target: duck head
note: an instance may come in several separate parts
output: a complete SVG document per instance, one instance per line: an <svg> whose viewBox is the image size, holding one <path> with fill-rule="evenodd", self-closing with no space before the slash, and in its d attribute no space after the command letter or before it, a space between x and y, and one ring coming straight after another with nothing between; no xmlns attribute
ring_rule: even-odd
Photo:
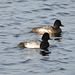
<svg viewBox="0 0 75 75"><path fill-rule="evenodd" d="M60 26L64 27L61 23L61 21L60 20L56 20L54 23L54 28L59 28Z"/></svg>
<svg viewBox="0 0 75 75"><path fill-rule="evenodd" d="M42 37L42 41L48 41L50 38L48 33L44 33Z"/></svg>

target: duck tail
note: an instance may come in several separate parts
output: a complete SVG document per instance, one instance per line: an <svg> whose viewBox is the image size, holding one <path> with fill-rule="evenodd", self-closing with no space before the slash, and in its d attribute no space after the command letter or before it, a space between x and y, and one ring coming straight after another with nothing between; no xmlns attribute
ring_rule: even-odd
<svg viewBox="0 0 75 75"><path fill-rule="evenodd" d="M30 32L30 33L35 32L36 32L36 28L33 28Z"/></svg>
<svg viewBox="0 0 75 75"><path fill-rule="evenodd" d="M25 46L23 42L22 41L19 45L18 43L18 47L23 48L25 48Z"/></svg>
<svg viewBox="0 0 75 75"><path fill-rule="evenodd" d="M32 30L30 31L28 32L31 33L34 31Z"/></svg>

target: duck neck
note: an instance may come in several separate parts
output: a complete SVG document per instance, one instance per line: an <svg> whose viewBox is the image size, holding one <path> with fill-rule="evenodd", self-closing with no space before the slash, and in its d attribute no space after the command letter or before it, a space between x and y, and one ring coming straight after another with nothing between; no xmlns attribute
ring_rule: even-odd
<svg viewBox="0 0 75 75"><path fill-rule="evenodd" d="M57 26L52 27L56 30L60 27L58 26Z"/></svg>
<svg viewBox="0 0 75 75"><path fill-rule="evenodd" d="M42 40L42 42L48 42L48 40Z"/></svg>

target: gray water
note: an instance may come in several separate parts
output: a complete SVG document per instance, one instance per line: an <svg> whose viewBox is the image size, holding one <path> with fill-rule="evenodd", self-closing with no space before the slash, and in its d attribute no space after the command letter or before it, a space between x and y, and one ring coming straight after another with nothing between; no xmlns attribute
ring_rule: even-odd
<svg viewBox="0 0 75 75"><path fill-rule="evenodd" d="M75 75L75 0L0 0L0 75ZM51 53L47 56L42 56L44 55L40 54L40 49L23 49L15 47L20 43L20 42L30 40L36 39L41 40L41 35L36 33L29 33L30 30L35 27L46 25L53 25L53 24L56 19L62 20L61 21L64 26L62 29L63 32L62 33L61 37L57 40L55 40L58 37L50 37L54 40L50 40L49 39L50 47L48 48Z"/></svg>

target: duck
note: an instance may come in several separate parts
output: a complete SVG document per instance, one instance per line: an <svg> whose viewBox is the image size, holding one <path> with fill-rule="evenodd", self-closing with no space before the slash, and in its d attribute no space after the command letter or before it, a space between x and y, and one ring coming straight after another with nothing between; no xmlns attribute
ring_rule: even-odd
<svg viewBox="0 0 75 75"><path fill-rule="evenodd" d="M51 38L50 37L48 33L44 33L41 39L41 41L39 40L33 40L22 42L18 44L18 47L25 48L36 48L47 49L49 46L49 42L47 41Z"/></svg>
<svg viewBox="0 0 75 75"><path fill-rule="evenodd" d="M62 31L60 27L60 26L64 27L64 25L62 25L60 20L57 19L57 21L56 19L53 26L47 26L37 27L33 28L30 32L41 33L39 34L50 33L48 34L57 33L61 33Z"/></svg>

